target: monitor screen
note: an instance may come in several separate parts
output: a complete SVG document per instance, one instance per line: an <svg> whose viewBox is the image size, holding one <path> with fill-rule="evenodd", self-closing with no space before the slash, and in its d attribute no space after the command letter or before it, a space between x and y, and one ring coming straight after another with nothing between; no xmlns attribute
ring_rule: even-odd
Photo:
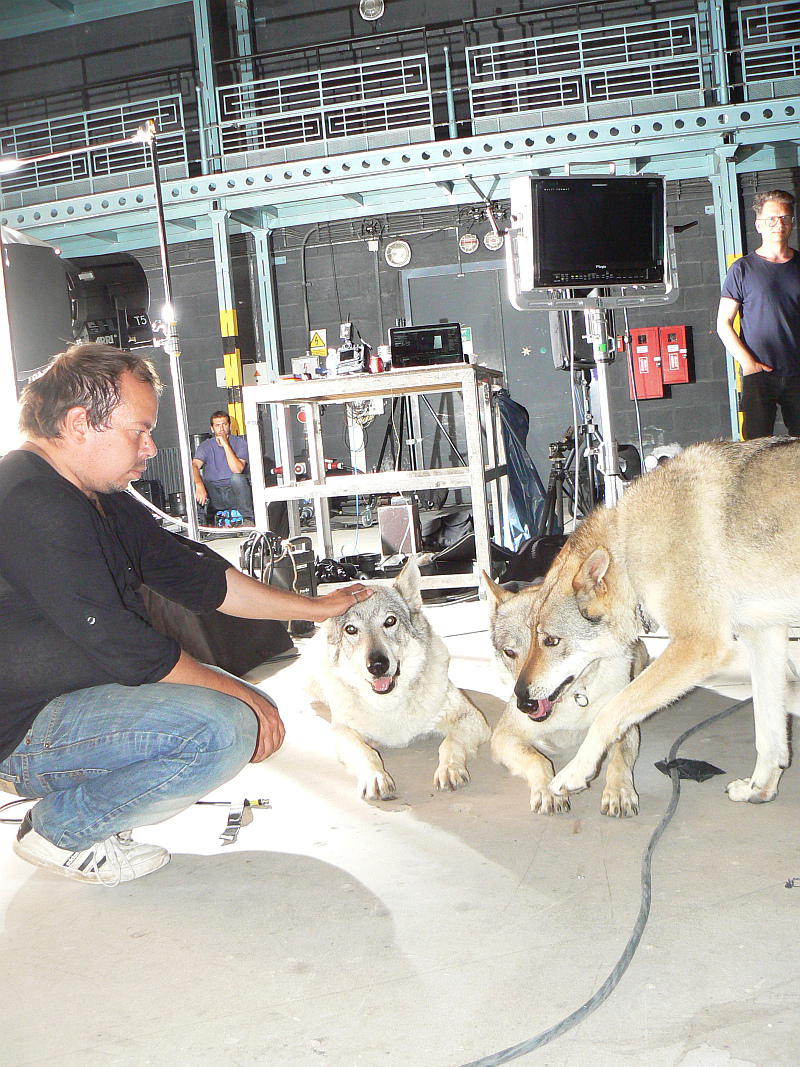
<svg viewBox="0 0 800 1067"><path fill-rule="evenodd" d="M458 362L464 362L464 358L460 326L457 322L406 327L397 327L389 329L392 363L393 367L409 367Z"/></svg>
<svg viewBox="0 0 800 1067"><path fill-rule="evenodd" d="M665 192L663 179L658 177L530 178L533 269L533 288L583 287L660 283L664 281Z"/></svg>

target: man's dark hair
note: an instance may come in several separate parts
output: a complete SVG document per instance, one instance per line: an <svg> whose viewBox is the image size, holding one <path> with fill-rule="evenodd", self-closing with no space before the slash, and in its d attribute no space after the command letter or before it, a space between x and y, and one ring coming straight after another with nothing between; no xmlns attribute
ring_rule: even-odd
<svg viewBox="0 0 800 1067"><path fill-rule="evenodd" d="M795 198L792 194L786 191L778 189L756 195L753 202L753 209L758 218L766 202L771 201L783 204L787 209L789 214L794 215Z"/></svg>
<svg viewBox="0 0 800 1067"><path fill-rule="evenodd" d="M213 425L213 421L218 418L226 418L230 423L230 417L228 412L221 410L216 410L210 417L210 425L214 426Z"/></svg>
<svg viewBox="0 0 800 1067"><path fill-rule="evenodd" d="M139 356L107 345L91 343L74 344L53 358L44 370L26 385L21 396L19 426L22 433L45 439L60 438L63 418L71 408L82 407L86 410L90 425L96 429L106 426L110 415L120 402L120 379L127 371L141 381L151 385L159 395L163 389L160 380L152 364Z"/></svg>

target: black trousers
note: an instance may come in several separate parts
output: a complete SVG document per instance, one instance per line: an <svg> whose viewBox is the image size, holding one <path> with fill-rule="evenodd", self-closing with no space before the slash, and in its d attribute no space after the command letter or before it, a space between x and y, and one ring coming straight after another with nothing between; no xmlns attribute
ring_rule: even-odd
<svg viewBox="0 0 800 1067"><path fill-rule="evenodd" d="M800 436L800 376L790 376L764 371L743 376L740 405L743 416L743 438L747 440L773 435L778 407L788 432L792 436Z"/></svg>

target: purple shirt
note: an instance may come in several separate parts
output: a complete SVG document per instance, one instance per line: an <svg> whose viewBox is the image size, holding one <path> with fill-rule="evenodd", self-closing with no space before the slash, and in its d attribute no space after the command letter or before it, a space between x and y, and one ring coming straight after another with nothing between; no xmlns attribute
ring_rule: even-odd
<svg viewBox="0 0 800 1067"><path fill-rule="evenodd" d="M222 446L216 443L216 438L212 437L202 442L196 451L194 458L203 462L202 475L203 479L222 484L229 484L233 473L230 469L225 451ZM229 442L232 451L241 461L248 462L248 450L246 437L231 435Z"/></svg>

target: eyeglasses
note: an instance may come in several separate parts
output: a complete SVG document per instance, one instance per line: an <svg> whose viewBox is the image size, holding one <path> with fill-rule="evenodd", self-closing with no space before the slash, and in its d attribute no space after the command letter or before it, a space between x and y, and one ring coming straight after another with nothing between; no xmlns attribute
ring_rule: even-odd
<svg viewBox="0 0 800 1067"><path fill-rule="evenodd" d="M771 216L758 218L757 221L760 221L765 224L770 228L776 228L784 224L791 225L793 221L793 215L787 214L788 215Z"/></svg>

